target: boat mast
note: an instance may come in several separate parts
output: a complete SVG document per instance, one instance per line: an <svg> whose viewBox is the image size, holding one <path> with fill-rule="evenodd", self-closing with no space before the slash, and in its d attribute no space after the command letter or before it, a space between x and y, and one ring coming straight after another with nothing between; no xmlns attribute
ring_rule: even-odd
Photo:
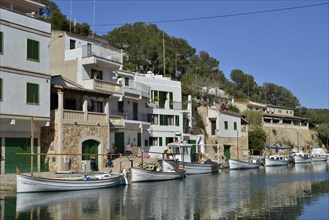
<svg viewBox="0 0 329 220"><path fill-rule="evenodd" d="M34 168L34 160L33 162L34 156L34 130L35 128L34 119L32 116L31 121L31 161L30 159L31 163L31 176L33 176Z"/></svg>
<svg viewBox="0 0 329 220"><path fill-rule="evenodd" d="M237 161L239 158L239 150L238 137L238 129L237 131Z"/></svg>

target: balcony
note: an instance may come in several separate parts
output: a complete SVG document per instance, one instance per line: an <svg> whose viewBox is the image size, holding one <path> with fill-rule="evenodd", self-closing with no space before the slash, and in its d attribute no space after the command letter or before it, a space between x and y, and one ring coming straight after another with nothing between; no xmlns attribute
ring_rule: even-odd
<svg viewBox="0 0 329 220"><path fill-rule="evenodd" d="M122 116L116 115L110 115L110 127L113 128L123 128L124 126L124 120Z"/></svg>
<svg viewBox="0 0 329 220"><path fill-rule="evenodd" d="M150 96L150 87L142 83L137 82L132 80L129 80L129 85L125 85L124 87L124 91L126 95L128 93L132 94L148 98L149 100Z"/></svg>
<svg viewBox="0 0 329 220"><path fill-rule="evenodd" d="M106 114L104 113L92 112L86 112L74 110L64 110L63 115L63 122L69 124L74 123L82 125L97 125L101 124L104 126L108 125L106 118ZM109 121L111 128L123 128L124 126L124 119L122 116L116 115L111 115L108 117L110 117ZM55 114L57 118L58 116L58 110L54 110L56 111L52 111L52 116L53 118Z"/></svg>
<svg viewBox="0 0 329 220"><path fill-rule="evenodd" d="M122 85L110 82L97 79L90 79L88 80L84 80L84 87L87 89L102 91L107 92L118 94L122 94L123 92L123 90Z"/></svg>
<svg viewBox="0 0 329 220"><path fill-rule="evenodd" d="M106 67L114 66L119 67L117 66L122 65L123 61L122 51L115 48L107 48L96 45L86 45L82 47L82 64L85 65L96 65Z"/></svg>

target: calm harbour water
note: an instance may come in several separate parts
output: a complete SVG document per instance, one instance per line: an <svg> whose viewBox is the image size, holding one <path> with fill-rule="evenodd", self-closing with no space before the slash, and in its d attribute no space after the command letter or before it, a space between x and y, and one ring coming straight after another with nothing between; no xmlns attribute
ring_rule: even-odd
<svg viewBox="0 0 329 220"><path fill-rule="evenodd" d="M329 219L329 163L323 162L314 164L293 165L286 167L273 167L256 170L247 170L237 171L221 170L219 174L207 174L195 176L188 176L184 180L144 183L134 183L130 185L106 189L55 193L35 193L7 195L1 203L1 219L140 219L302 219L306 220L315 219Z"/></svg>

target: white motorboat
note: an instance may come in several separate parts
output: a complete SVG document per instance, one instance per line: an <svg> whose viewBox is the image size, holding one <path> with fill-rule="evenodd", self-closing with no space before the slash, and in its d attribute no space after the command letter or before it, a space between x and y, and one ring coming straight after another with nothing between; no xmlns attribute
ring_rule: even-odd
<svg viewBox="0 0 329 220"><path fill-rule="evenodd" d="M326 155L315 155L317 154L311 156L311 162L326 162L328 160L328 156Z"/></svg>
<svg viewBox="0 0 329 220"><path fill-rule="evenodd" d="M290 156L293 163L297 164L302 163L310 163L312 160L311 156L307 153L302 152L298 153L295 153Z"/></svg>
<svg viewBox="0 0 329 220"><path fill-rule="evenodd" d="M192 163L192 157L191 153L193 145L191 144L183 143L179 142L175 142L167 145L167 150L168 148L167 155L173 156L172 157L180 162L180 168L185 169L186 171L186 175L198 174L211 173L218 173L220 165L221 164L208 160L204 162L199 161L193 161Z"/></svg>
<svg viewBox="0 0 329 220"><path fill-rule="evenodd" d="M104 174L92 177L85 175L81 177L55 178L48 178L36 176L33 176L25 174L17 174L16 178L17 182L17 193L28 192L40 192L61 191L78 190L95 189L111 187L129 184L125 174L123 173L121 174Z"/></svg>
<svg viewBox="0 0 329 220"><path fill-rule="evenodd" d="M238 160L229 159L229 169L233 170L240 169L256 169L260 167L260 164L258 163L244 161Z"/></svg>
<svg viewBox="0 0 329 220"><path fill-rule="evenodd" d="M325 151L325 150L319 147L315 147L317 148L313 148L311 152L311 158L312 158L311 162L323 162L328 160L328 156Z"/></svg>
<svg viewBox="0 0 329 220"><path fill-rule="evenodd" d="M265 166L283 166L288 165L289 161L289 159L284 157L281 155L271 155L267 157L265 157Z"/></svg>

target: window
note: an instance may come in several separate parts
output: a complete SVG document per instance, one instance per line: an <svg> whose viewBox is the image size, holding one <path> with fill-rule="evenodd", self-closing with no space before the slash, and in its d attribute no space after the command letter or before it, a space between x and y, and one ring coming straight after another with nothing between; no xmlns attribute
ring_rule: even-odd
<svg viewBox="0 0 329 220"><path fill-rule="evenodd" d="M76 41L71 39L70 40L70 50L72 50L76 48Z"/></svg>
<svg viewBox="0 0 329 220"><path fill-rule="evenodd" d="M2 101L2 96L3 92L1 91L3 91L2 78L0 78L0 101Z"/></svg>
<svg viewBox="0 0 329 220"><path fill-rule="evenodd" d="M227 130L228 130L228 121L224 121L224 129Z"/></svg>
<svg viewBox="0 0 329 220"><path fill-rule="evenodd" d="M93 108L93 112L97 112L102 113L103 111L103 102L96 101L92 101Z"/></svg>
<svg viewBox="0 0 329 220"><path fill-rule="evenodd" d="M125 77L125 86L129 86L129 78Z"/></svg>
<svg viewBox="0 0 329 220"><path fill-rule="evenodd" d="M149 141L151 146L158 146L158 137L149 137Z"/></svg>
<svg viewBox="0 0 329 220"><path fill-rule="evenodd" d="M237 122L234 122L234 130L237 130Z"/></svg>
<svg viewBox="0 0 329 220"><path fill-rule="evenodd" d="M35 61L39 61L39 42L34 40L28 39L27 40L27 59Z"/></svg>
<svg viewBox="0 0 329 220"><path fill-rule="evenodd" d="M118 111L119 113L123 113L124 109L124 102L123 101L119 101L118 104Z"/></svg>
<svg viewBox="0 0 329 220"><path fill-rule="evenodd" d="M3 44L4 46L3 41L3 32L0 32L0 54L4 53L3 52Z"/></svg>
<svg viewBox="0 0 329 220"><path fill-rule="evenodd" d="M103 72L98 70L92 69L91 70L91 78L93 79L97 79L102 80L103 79L102 75L103 77Z"/></svg>
<svg viewBox="0 0 329 220"><path fill-rule="evenodd" d="M151 124L158 125L158 115L154 114L156 115L152 115L151 120Z"/></svg>
<svg viewBox="0 0 329 220"><path fill-rule="evenodd" d="M39 86L38 84L28 83L27 82L26 93L26 102L29 104L39 104Z"/></svg>
<svg viewBox="0 0 329 220"><path fill-rule="evenodd" d="M174 125L174 115L168 115L168 125Z"/></svg>
<svg viewBox="0 0 329 220"><path fill-rule="evenodd" d="M179 116L177 114L175 117L175 126L179 126Z"/></svg>

